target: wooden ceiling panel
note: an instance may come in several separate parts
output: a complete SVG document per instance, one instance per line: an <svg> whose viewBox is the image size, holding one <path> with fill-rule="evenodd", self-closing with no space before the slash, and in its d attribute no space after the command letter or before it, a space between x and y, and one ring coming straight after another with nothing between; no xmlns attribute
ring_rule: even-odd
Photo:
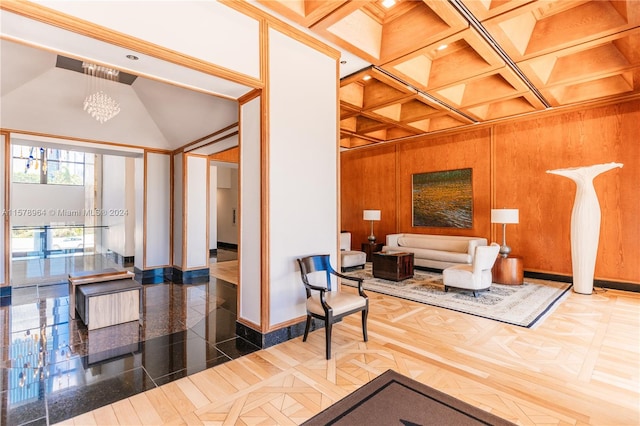
<svg viewBox="0 0 640 426"><path fill-rule="evenodd" d="M444 102L456 108L462 109L481 104L488 104L501 99L512 98L528 91L528 89L520 79L509 68L504 68L494 73L466 81L461 84L456 84L433 92L433 95L440 99Z"/></svg>
<svg viewBox="0 0 640 426"><path fill-rule="evenodd" d="M452 36L441 40L391 62L384 64L382 68L423 90L432 90L482 74L489 72L504 66L504 62L493 49L486 44L475 30L469 29Z"/></svg>
<svg viewBox="0 0 640 426"><path fill-rule="evenodd" d="M640 96L640 0L396 0L396 4L386 8L380 0L337 0L326 2L307 0L257 0L262 4L305 26L325 40L369 62L371 66L342 79L339 85L341 146L347 149L451 129L480 122L510 119L551 108L575 107L599 101L614 102Z"/></svg>
<svg viewBox="0 0 640 426"><path fill-rule="evenodd" d="M325 1L313 0L256 0L260 3L278 13L305 27L309 27L345 3L347 0L329 0Z"/></svg>
<svg viewBox="0 0 640 426"><path fill-rule="evenodd" d="M367 1L350 1L311 27L314 31L330 41L358 55L375 65L385 63L416 50L416 43L421 47L437 42L468 27L467 23L448 2L437 0L409 1L410 0L398 1L396 5L386 9L380 0L371 0Z"/></svg>
<svg viewBox="0 0 640 426"><path fill-rule="evenodd" d="M517 62L574 46L636 27L640 24L640 2L636 0L618 1L582 1L548 0L534 2L483 22L484 26L505 51L513 61Z"/></svg>
<svg viewBox="0 0 640 426"><path fill-rule="evenodd" d="M624 72L596 79L578 82L574 84L570 84L553 87L542 91L545 98L549 99L553 106L561 106L588 101L623 95L631 95L640 93L640 70L637 68L632 71Z"/></svg>
<svg viewBox="0 0 640 426"><path fill-rule="evenodd" d="M600 76L640 67L640 27L627 31L559 51L521 62L518 65L531 81L540 89L592 79Z"/></svg>
<svg viewBox="0 0 640 426"><path fill-rule="evenodd" d="M480 121L485 121L498 119L506 117L517 116L528 113L544 110L544 105L534 96L530 93L526 93L519 96L509 99L486 103L463 109L464 112Z"/></svg>
<svg viewBox="0 0 640 426"><path fill-rule="evenodd" d="M478 20L483 21L489 18L499 15L533 1L534 0L489 0L485 1L473 0L462 0L462 2Z"/></svg>

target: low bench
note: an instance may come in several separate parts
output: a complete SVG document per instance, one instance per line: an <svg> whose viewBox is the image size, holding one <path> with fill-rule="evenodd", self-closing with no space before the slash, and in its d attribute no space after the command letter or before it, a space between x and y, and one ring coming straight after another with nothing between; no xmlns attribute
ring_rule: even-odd
<svg viewBox="0 0 640 426"><path fill-rule="evenodd" d="M85 324L91 330L132 321L140 320L141 295L142 285L133 279L134 274L128 271L107 270L98 273L94 272L86 272L69 276L70 317L75 318L76 312Z"/></svg>

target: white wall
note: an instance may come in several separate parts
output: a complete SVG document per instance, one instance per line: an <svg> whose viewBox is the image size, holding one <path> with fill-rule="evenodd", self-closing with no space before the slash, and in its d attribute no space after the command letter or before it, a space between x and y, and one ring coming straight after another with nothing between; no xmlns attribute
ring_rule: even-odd
<svg viewBox="0 0 640 426"><path fill-rule="evenodd" d="M96 206L107 212L114 211L118 214L108 214L102 217L102 225L109 227L103 233L104 240L102 244L105 248L117 253L122 256L135 256L135 162L133 158L119 156L103 155L101 169L101 202ZM123 211L125 214L118 213Z"/></svg>
<svg viewBox="0 0 640 426"><path fill-rule="evenodd" d="M269 139L270 279L270 326L305 315L304 293L295 259L301 256L320 253L331 253L332 263L336 266L338 223L337 199L337 68L335 60L275 30L269 29Z"/></svg>
<svg viewBox="0 0 640 426"><path fill-rule="evenodd" d="M207 214L208 204L207 202L209 161L207 157L187 154L186 168L186 204L184 213L186 220L186 236L187 242L185 269L204 268L208 268L209 262L209 253L207 241Z"/></svg>
<svg viewBox="0 0 640 426"><path fill-rule="evenodd" d="M241 260L239 273L240 281L238 298L239 302L239 309L238 316L260 326L261 320L261 297L262 293L261 282L261 182L261 133L260 128L261 106L261 98L257 97L240 107L240 185L242 189L240 196L242 209L240 221L240 233L239 256Z"/></svg>
<svg viewBox="0 0 640 426"><path fill-rule="evenodd" d="M183 252L182 248L183 244L183 189L184 182L183 171L183 153L179 153L173 157L174 167L174 172L173 181L174 181L173 202L173 266L182 268L183 260Z"/></svg>
<svg viewBox="0 0 640 426"><path fill-rule="evenodd" d="M0 286L5 285L5 255L9 256L5 251L5 241L4 237L5 231L5 224L9 217L3 214L0 221ZM6 210L8 206L5 206L5 170L3 166L0 170L0 210L2 211ZM6 139L4 135L0 135L0 164L5 165L5 155Z"/></svg>
<svg viewBox="0 0 640 426"><path fill-rule="evenodd" d="M144 227L144 202L145 190L144 186L145 164L144 158L141 157L134 160L135 166L135 176L134 181L136 198L135 196L135 240L139 242L135 246L134 267L140 270L144 270L144 246L143 242L145 230Z"/></svg>
<svg viewBox="0 0 640 426"><path fill-rule="evenodd" d="M217 249L217 166L213 165L210 165L209 180L209 250Z"/></svg>
<svg viewBox="0 0 640 426"><path fill-rule="evenodd" d="M238 170L235 168L219 166L218 171L217 208L217 234L218 241L231 244L238 244ZM235 224L233 216L235 210ZM223 183L223 187L219 186Z"/></svg>
<svg viewBox="0 0 640 426"><path fill-rule="evenodd" d="M146 221L145 232L146 238L145 251L145 269L170 266L170 231L171 227L170 218L170 189L170 162L171 156L167 154L154 153L148 152L146 156L146 188L145 192L146 204L145 217Z"/></svg>
<svg viewBox="0 0 640 426"><path fill-rule="evenodd" d="M12 226L19 225L23 226L27 225L36 226L54 224L65 224L84 225L85 221L84 211L85 205L85 192L83 186L24 183L13 183L11 193L11 209L25 209L29 211L37 210L46 213L43 215L33 216L12 216L11 221Z"/></svg>
<svg viewBox="0 0 640 426"><path fill-rule="evenodd" d="M125 241L124 256L134 256L136 243L135 234L135 227L136 223L135 218L135 202L136 198L135 185L135 160L132 158L126 158L125 163L125 172L127 177L126 181L125 204L128 213L125 217ZM138 244L142 244L141 240Z"/></svg>
<svg viewBox="0 0 640 426"><path fill-rule="evenodd" d="M107 210L126 211L126 202L125 198L126 186L125 157L105 155L102 158L102 199L101 208ZM117 215L108 215L103 218L102 225L109 227L103 234L104 238L102 243L104 248L112 251L122 256L126 256L125 249L126 232L125 227L125 216ZM134 215L133 209L130 214Z"/></svg>

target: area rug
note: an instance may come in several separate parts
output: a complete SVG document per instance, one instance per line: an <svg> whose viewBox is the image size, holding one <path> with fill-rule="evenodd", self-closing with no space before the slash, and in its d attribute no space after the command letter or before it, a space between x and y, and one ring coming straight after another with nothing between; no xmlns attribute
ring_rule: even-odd
<svg viewBox="0 0 640 426"><path fill-rule="evenodd" d="M384 294L486 318L510 324L529 328L535 325L551 311L570 290L572 284L559 282L527 278L523 285L510 285L492 284L490 291L480 292L477 298L469 291L461 289L450 288L445 294L442 274L415 269L413 278L397 282L372 277L371 263L367 263L365 269L349 271L346 275L363 278L365 290ZM354 282L343 280L344 285L355 286Z"/></svg>
<svg viewBox="0 0 640 426"><path fill-rule="evenodd" d="M344 425L348 426L359 425L454 425L458 426L487 425L506 426L515 424L508 421L391 370L388 370L352 393L305 422L302 426L329 425Z"/></svg>

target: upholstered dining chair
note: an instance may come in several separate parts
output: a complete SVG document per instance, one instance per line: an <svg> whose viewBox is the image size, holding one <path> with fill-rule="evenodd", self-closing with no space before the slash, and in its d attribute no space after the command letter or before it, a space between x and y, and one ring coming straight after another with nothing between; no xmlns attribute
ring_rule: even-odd
<svg viewBox="0 0 640 426"><path fill-rule="evenodd" d="M472 290L474 297L478 297L478 291L485 290L490 290L492 282L492 268L497 258L501 246L495 242L488 246L477 246L475 250L474 262L470 265L457 265L449 267L443 270L443 279L445 291L447 293L450 287Z"/></svg>
<svg viewBox="0 0 640 426"><path fill-rule="evenodd" d="M330 264L330 255L325 254L304 257L297 259L307 298L306 303L307 314L303 342L307 340L312 318L322 319L325 323L326 341L326 360L331 359L331 333L333 324L344 317L362 311L362 323L364 342L368 341L367 331L368 299L363 289L363 279L345 275L334 270ZM332 291L331 285L332 275L339 278L357 282L358 288L358 294L339 291Z"/></svg>

